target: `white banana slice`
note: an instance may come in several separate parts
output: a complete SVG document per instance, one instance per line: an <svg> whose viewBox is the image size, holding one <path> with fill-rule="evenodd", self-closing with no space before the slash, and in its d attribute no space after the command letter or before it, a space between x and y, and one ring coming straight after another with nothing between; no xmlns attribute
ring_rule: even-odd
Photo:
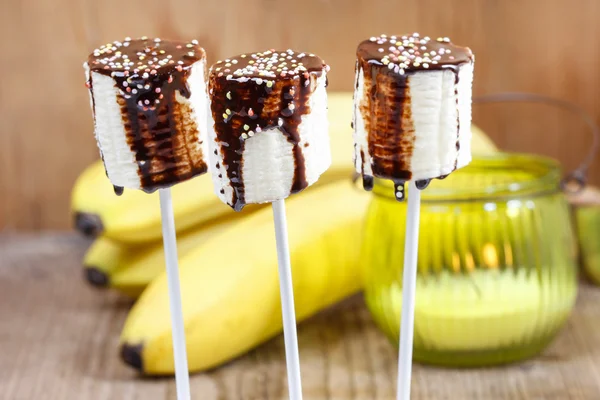
<svg viewBox="0 0 600 400"><path fill-rule="evenodd" d="M269 51L243 55L215 63L209 70L209 84L210 110L208 131L212 173L216 192L223 202L240 211L245 204L270 202L285 198L313 184L331 164L330 146L328 132L326 78L328 67L318 56L291 51Z"/></svg>
<svg viewBox="0 0 600 400"><path fill-rule="evenodd" d="M167 187L207 171L206 126L207 122L206 59L204 50L194 41L190 43L145 38L109 43L95 50L84 65L94 118L96 139L101 152L108 177L116 188L141 189L150 192L163 187Z"/></svg>
<svg viewBox="0 0 600 400"><path fill-rule="evenodd" d="M414 34L409 36L385 36L373 37L359 44L357 51L354 103L354 115L355 165L357 172L362 173L365 188L371 189L374 177L393 180L398 188L407 180L416 180L424 188L430 179L445 177L453 171L466 165L471 161L471 104L474 57L470 49L453 45L447 38L432 39ZM401 198L403 190L397 190Z"/></svg>

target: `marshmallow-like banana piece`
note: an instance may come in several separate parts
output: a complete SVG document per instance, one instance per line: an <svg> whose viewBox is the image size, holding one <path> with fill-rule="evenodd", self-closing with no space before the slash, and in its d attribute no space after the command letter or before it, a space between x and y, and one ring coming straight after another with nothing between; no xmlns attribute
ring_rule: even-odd
<svg viewBox="0 0 600 400"><path fill-rule="evenodd" d="M362 174L364 187L369 191L373 186L373 176L393 180L396 185L396 197L403 199L404 181L417 180L417 186L424 188L432 178L443 178L456 169L467 165L471 159L470 139L471 104L474 57L470 49L453 45L448 38L429 39L416 33L408 36L385 36L373 37L359 44L357 54L353 120L355 147L355 165L357 172Z"/></svg>
<svg viewBox="0 0 600 400"><path fill-rule="evenodd" d="M123 187L151 192L160 188L164 188L206 172L207 166L206 132L208 100L206 93L206 61L205 52L195 40L187 43L142 37L134 40L129 38L104 45L94 51L84 65L94 119L96 140L103 159L107 174L118 194Z"/></svg>
<svg viewBox="0 0 600 400"><path fill-rule="evenodd" d="M291 194L302 190L315 182L331 163L327 113L327 72L329 68L320 58L312 54L271 50L263 52L241 55L215 63L209 70L209 87L210 109L208 136L211 161L210 165L216 192L222 201L239 211L245 204L270 202L286 198Z"/></svg>

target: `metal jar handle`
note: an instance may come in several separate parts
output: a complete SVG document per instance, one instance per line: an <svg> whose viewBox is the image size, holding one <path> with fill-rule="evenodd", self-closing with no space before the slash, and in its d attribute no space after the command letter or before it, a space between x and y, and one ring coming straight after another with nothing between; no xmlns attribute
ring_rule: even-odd
<svg viewBox="0 0 600 400"><path fill-rule="evenodd" d="M591 116L581 107L573 103L563 100L537 94L520 92L506 92L475 97L472 101L476 104L482 104L512 102L538 103L556 106L567 110L579 115L589 128L592 134L592 145L588 153L577 168L565 176L561 182L561 187L565 192L576 193L581 191L587 185L587 173L600 148L600 129Z"/></svg>

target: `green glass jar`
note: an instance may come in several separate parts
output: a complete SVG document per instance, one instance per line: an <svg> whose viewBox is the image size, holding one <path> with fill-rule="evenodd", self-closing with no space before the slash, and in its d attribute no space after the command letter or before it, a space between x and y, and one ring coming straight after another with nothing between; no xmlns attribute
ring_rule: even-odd
<svg viewBox="0 0 600 400"><path fill-rule="evenodd" d="M567 202L559 186L561 172L558 164L550 159L529 155L499 154L490 157L474 159L470 165L453 173L444 180L434 180L422 194L414 341L414 359L421 362L453 366L484 366L522 360L539 352L549 343L565 322L573 308L577 291L576 245ZM395 201L391 187L386 181L377 181L368 212L362 255L366 302L377 324L394 343L398 344L402 296L402 282L406 204Z"/></svg>

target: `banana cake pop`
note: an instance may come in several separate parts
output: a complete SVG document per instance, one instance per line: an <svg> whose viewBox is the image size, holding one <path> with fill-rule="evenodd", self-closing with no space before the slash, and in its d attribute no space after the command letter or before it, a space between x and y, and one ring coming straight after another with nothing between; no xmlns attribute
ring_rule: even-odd
<svg viewBox="0 0 600 400"><path fill-rule="evenodd" d="M355 165L357 172L362 173L364 189L371 190L374 176L394 181L397 200L404 199L404 182L414 180L419 188L425 188L431 179L443 178L456 169L467 165L471 159L470 138L471 104L474 57L470 49L454 45L448 38L433 39L415 34L408 35L372 37L360 43L357 50L353 121L355 148Z"/></svg>
<svg viewBox="0 0 600 400"><path fill-rule="evenodd" d="M317 56L291 50L281 51L269 50L264 52L244 54L218 62L210 68L208 82L211 112L208 131L211 165L216 192L222 201L239 211L247 204L270 202L283 199L302 190L315 182L331 163L327 113L327 74L329 67Z"/></svg>
<svg viewBox="0 0 600 400"><path fill-rule="evenodd" d="M166 271L168 277L177 396L179 400L190 400L190 390L179 278L175 227L170 186L206 172L206 127L208 107L205 76L206 70L205 52L196 41L180 42L143 37L135 40L128 38L103 45L92 53L84 65L94 118L95 134L107 175L119 195L124 187L151 192L159 189L159 193ZM134 365L140 362L128 346L122 346L122 357Z"/></svg>
<svg viewBox="0 0 600 400"><path fill-rule="evenodd" d="M143 37L139 39L128 38L103 45L94 51L84 65L94 118L95 134L108 176L118 194L123 188L140 189L150 193L207 172L206 143L207 103L205 75L206 71L206 58L204 49L199 46L197 41L181 42Z"/></svg>

